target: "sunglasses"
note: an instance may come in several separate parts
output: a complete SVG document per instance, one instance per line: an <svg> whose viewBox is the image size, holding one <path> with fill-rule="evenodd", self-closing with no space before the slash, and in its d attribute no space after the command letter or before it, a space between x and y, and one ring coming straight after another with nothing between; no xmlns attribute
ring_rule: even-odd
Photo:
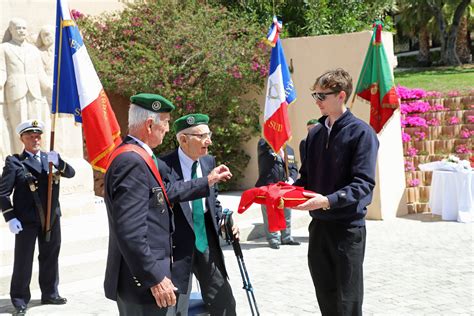
<svg viewBox="0 0 474 316"><path fill-rule="evenodd" d="M194 136L200 139L200 140L204 140L208 138L211 139L212 137L212 132L207 132L209 133L196 134L198 133L189 133L183 134L189 136Z"/></svg>
<svg viewBox="0 0 474 316"><path fill-rule="evenodd" d="M319 92L315 92L311 94L314 99L314 100L318 101L324 101L327 97L329 95L337 94L341 91L333 91L329 92L325 92L327 93L322 92L318 93Z"/></svg>

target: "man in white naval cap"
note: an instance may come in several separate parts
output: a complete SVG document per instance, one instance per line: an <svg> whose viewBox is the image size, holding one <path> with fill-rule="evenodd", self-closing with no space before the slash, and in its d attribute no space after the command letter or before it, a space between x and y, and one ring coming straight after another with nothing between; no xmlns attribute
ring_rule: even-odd
<svg viewBox="0 0 474 316"><path fill-rule="evenodd" d="M58 199L59 195L59 181L61 176L69 178L73 177L75 173L74 169L62 159L57 152L40 152L41 141L44 125L40 120L28 120L19 124L16 129L24 146L22 154L15 154L7 157L0 181L0 209L11 231L15 236L14 268L11 281L10 296L16 315L24 315L31 297L29 285L31 280L33 260L36 241L38 239L39 255L39 283L42 295L41 304L65 304L67 300L58 294L58 258L61 240L60 221L61 212ZM54 166L50 226L50 241L45 240L45 228L47 209L47 193L48 165L51 161ZM13 192L13 200L9 197Z"/></svg>

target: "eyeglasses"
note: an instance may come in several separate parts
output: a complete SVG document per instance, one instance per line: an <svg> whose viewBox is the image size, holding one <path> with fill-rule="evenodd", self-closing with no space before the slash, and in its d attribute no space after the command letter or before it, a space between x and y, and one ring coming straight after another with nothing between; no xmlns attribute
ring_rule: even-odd
<svg viewBox="0 0 474 316"><path fill-rule="evenodd" d="M209 133L196 134L198 133L186 133L183 135L190 136L194 136L199 138L200 140L204 140L208 138L211 139L212 137L212 132L207 132Z"/></svg>
<svg viewBox="0 0 474 316"><path fill-rule="evenodd" d="M333 91L329 92L319 92L321 93L315 92L311 94L313 98L317 101L324 101L328 95L338 94L341 91Z"/></svg>

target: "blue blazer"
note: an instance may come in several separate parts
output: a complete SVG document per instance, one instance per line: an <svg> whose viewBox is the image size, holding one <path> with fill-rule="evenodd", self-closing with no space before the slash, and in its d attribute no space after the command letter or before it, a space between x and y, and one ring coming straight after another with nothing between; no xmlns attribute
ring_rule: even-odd
<svg viewBox="0 0 474 316"><path fill-rule="evenodd" d="M6 222L16 217L22 224L40 224L40 219L39 214L36 208L32 193L29 187L28 181L22 163L31 174L44 210L46 213L47 201L47 192L48 166L47 153L40 151L41 165L33 161L29 154L24 151L20 154L13 155L6 158L5 164L2 175L0 179L0 207ZM75 170L68 164L59 157L59 162L58 171L53 175L52 198L52 210L57 216L61 215L59 200L60 183L59 176L70 178L75 175ZM13 191L13 202L10 197Z"/></svg>
<svg viewBox="0 0 474 316"><path fill-rule="evenodd" d="M179 293L187 293L189 279L192 269L192 264L195 238L193 224L193 217L191 208L189 202L185 202L182 198L186 191L175 187L175 191L171 190L169 197L173 205L175 225L176 229L173 235L173 260L172 279ZM159 158L165 165L159 164L161 173L167 185L179 183L192 184L195 180L184 182L183 174L180 163L177 149ZM222 215L222 208L217 198L218 194L218 189L214 186L209 188L205 197L205 205L207 210L211 215L213 231L218 241L220 229L219 222ZM196 179L207 183L207 175L214 169L216 164L213 156L207 155L199 159L202 172L202 178ZM218 253L224 263L222 249L218 247ZM227 272L223 271L224 275L227 276ZM196 184L192 187L199 187Z"/></svg>
<svg viewBox="0 0 474 316"><path fill-rule="evenodd" d="M171 240L171 235L173 231L173 213L167 204L160 186L145 161L136 152L125 152L115 158L105 174L105 201L107 209L109 228L109 243L104 286L106 298L117 300L117 291L124 301L137 304L154 304L155 300L149 288L158 284L166 277L171 278L171 259L172 255ZM128 136L123 143L139 145Z"/></svg>
<svg viewBox="0 0 474 316"><path fill-rule="evenodd" d="M275 153L264 139L260 138L257 146L258 156L258 166L259 176L255 185L257 187L263 186L282 181L284 182L288 180L286 176L285 163L283 159L276 153ZM287 145L288 167L289 173L289 177L296 181L298 177L298 171L293 148Z"/></svg>

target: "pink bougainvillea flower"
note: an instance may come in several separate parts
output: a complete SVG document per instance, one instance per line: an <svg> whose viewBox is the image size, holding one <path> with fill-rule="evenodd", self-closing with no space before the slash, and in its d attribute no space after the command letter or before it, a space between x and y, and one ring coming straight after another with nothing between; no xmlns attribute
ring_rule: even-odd
<svg viewBox="0 0 474 316"><path fill-rule="evenodd" d="M438 98L442 97L442 93L439 91L427 91L426 93L426 97L433 98Z"/></svg>
<svg viewBox="0 0 474 316"><path fill-rule="evenodd" d="M426 97L426 91L422 89L412 89L399 85L396 88L397 93L399 96L401 100L411 100L420 99Z"/></svg>
<svg viewBox="0 0 474 316"><path fill-rule="evenodd" d="M414 133L415 135L415 140L420 141L420 140L424 140L426 137L426 136L425 132L416 132Z"/></svg>
<svg viewBox="0 0 474 316"><path fill-rule="evenodd" d="M457 90L452 90L450 91L446 94L450 97L456 97L460 95L460 92Z"/></svg>
<svg viewBox="0 0 474 316"><path fill-rule="evenodd" d="M460 138L465 139L469 138L472 133L474 133L474 131L472 131L472 132L467 129L462 129L460 132Z"/></svg>
<svg viewBox="0 0 474 316"><path fill-rule="evenodd" d="M415 187L420 185L420 180L416 178L412 179L411 178L408 182L409 186L411 187Z"/></svg>
<svg viewBox="0 0 474 316"><path fill-rule="evenodd" d="M448 109L446 108L441 104L436 104L431 107L431 111L443 111Z"/></svg>
<svg viewBox="0 0 474 316"><path fill-rule="evenodd" d="M410 142L411 138L410 134L403 132L402 133L402 141L405 143Z"/></svg>
<svg viewBox="0 0 474 316"><path fill-rule="evenodd" d="M405 161L405 171L415 171L414 164L413 162L409 161Z"/></svg>
<svg viewBox="0 0 474 316"><path fill-rule="evenodd" d="M474 115L468 115L467 118L468 123L474 123Z"/></svg>
<svg viewBox="0 0 474 316"><path fill-rule="evenodd" d="M417 155L418 151L419 150L413 147L409 147L407 150L407 155L412 157L416 155Z"/></svg>
<svg viewBox="0 0 474 316"><path fill-rule="evenodd" d="M470 148L465 144L460 144L455 147L455 152L459 154L470 154L471 152Z"/></svg>
<svg viewBox="0 0 474 316"><path fill-rule="evenodd" d="M428 127L429 126L438 126L440 125L440 121L436 118L433 118L429 120L427 122Z"/></svg>
<svg viewBox="0 0 474 316"><path fill-rule="evenodd" d="M449 117L448 120L448 124L451 125L455 125L460 123L460 119L456 116L451 116L453 117Z"/></svg>
<svg viewBox="0 0 474 316"><path fill-rule="evenodd" d="M423 118L416 116L409 116L405 118L406 126L417 127L426 127L428 126L426 120Z"/></svg>

